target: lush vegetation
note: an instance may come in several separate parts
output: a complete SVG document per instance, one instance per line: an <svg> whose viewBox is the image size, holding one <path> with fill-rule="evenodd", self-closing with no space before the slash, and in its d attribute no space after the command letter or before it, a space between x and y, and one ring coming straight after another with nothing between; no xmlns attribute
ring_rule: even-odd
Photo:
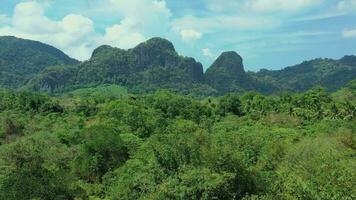
<svg viewBox="0 0 356 200"><path fill-rule="evenodd" d="M31 80L25 87L31 90L54 93L60 93L79 88L103 84L117 84L126 87L132 93L140 94L154 92L161 89L170 89L184 94L193 93L201 96L211 94L216 91L203 82L203 68L201 64L190 58L179 56L175 50L172 43L167 40L160 38L153 38L131 49L125 50L115 48L105 45L97 48L93 53L91 58L87 61L71 67L62 67L64 66L53 67L44 71L36 77Z"/></svg>
<svg viewBox="0 0 356 200"><path fill-rule="evenodd" d="M113 85L105 85L92 88L83 89L57 97L48 97L43 95L23 92L0 91L0 199L12 200L25 199L175 199L241 199L245 200L290 199L340 199L351 200L356 198L355 153L356 82L352 82L346 87L331 95L321 88L316 88L300 94L285 94L278 96L266 96L253 92L240 95L231 93L223 96L198 99L165 91L161 91L146 95L131 95L121 88Z"/></svg>
<svg viewBox="0 0 356 200"><path fill-rule="evenodd" d="M243 61L242 57L235 52L231 51L232 52L225 52L220 55L213 64L209 67L204 75L206 83L217 90L217 94L222 95L233 92L238 93L242 93L246 91L252 91L250 90L258 91L265 94L277 93L283 90L276 85L262 78L256 78L254 73L246 73L244 69Z"/></svg>
<svg viewBox="0 0 356 200"><path fill-rule="evenodd" d="M273 71L267 70L262 70L258 73L252 74L256 79L266 83L270 86L274 85L274 86L280 90L285 91L301 92L312 88L316 85L320 85L326 88L330 91L335 91L341 88L351 80L355 79L356 75L356 56L345 56L339 60L327 59L315 59L310 61L306 61L298 65L293 66L280 70Z"/></svg>
<svg viewBox="0 0 356 200"><path fill-rule="evenodd" d="M77 89L93 87L103 84L115 84L125 87L131 93L139 94L148 93L153 93L159 90L166 89L182 94L191 94L198 97L217 96L232 92L241 94L247 91L257 91L264 94L279 94L287 91L292 92L304 92L316 86L321 86L330 91L335 91L346 85L347 82L356 78L356 56L346 56L338 60L326 59L317 59L304 62L298 65L275 71L263 70L256 72L245 72L242 59L236 52L223 52L204 74L202 65L194 59L178 55L172 43L166 39L158 38L153 38L129 50L125 50L104 45L95 49L90 59L81 63L70 58L58 49L38 42L10 37L0 37L0 86L13 89L18 89L59 94Z"/></svg>
<svg viewBox="0 0 356 200"><path fill-rule="evenodd" d="M75 64L79 62L70 58L58 49L42 43L28 40L19 39L14 37L9 36L5 36L0 38L0 86L11 88L18 88L24 86L28 80L32 78L44 69L50 66L56 65Z"/></svg>
<svg viewBox="0 0 356 200"><path fill-rule="evenodd" d="M323 86L329 91L335 91L346 85L349 81L356 78L356 56L345 56L339 60L325 59L318 59L304 62L298 65L275 71L263 70L256 72L245 72L242 58L235 52L223 52L204 74L202 65L191 58L179 56L175 50L173 44L162 38L153 38L128 51L108 46L101 46L94 51L91 59L75 66L69 67L61 66L45 70L29 82L26 87L32 90L57 93L83 87L106 83L123 85L132 93L140 94L153 92L164 89L168 89L183 94L192 94L199 96L223 95L230 92L241 93L252 90L267 94L279 94L287 91L292 92L304 92L316 86Z"/></svg>
<svg viewBox="0 0 356 200"><path fill-rule="evenodd" d="M130 199L240 199L244 200L295 199L342 199L349 200L356 199L355 153L356 109L356 81L346 83L356 78L356 56L345 56L339 60L317 59L276 71L245 72L242 59L236 52L224 52L204 74L200 63L191 58L179 56L170 42L160 38L153 38L132 49L126 50L105 46L97 47L90 60L80 63L53 47L37 42L10 37L0 37L0 86L8 89L0 89L0 199L12 200L25 199L57 199ZM33 91L48 93L41 94Z"/></svg>

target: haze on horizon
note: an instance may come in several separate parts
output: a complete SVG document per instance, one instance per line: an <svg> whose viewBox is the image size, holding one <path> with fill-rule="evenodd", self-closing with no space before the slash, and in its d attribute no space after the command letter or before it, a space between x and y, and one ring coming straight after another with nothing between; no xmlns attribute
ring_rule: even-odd
<svg viewBox="0 0 356 200"><path fill-rule="evenodd" d="M244 59L245 69L255 71L262 68L277 69L299 63L304 60L320 57L339 58L348 54L356 54L356 0L200 0L196 1L184 0L81 0L74 1L66 0L59 1L48 0L0 0L0 36L7 35L36 40L52 45L62 50L70 56L80 60L88 59L95 48L104 44L126 49L134 47L139 43L156 36L166 38L173 42L178 52L182 55L193 57L203 63L205 70L222 51L232 50L238 52Z"/></svg>

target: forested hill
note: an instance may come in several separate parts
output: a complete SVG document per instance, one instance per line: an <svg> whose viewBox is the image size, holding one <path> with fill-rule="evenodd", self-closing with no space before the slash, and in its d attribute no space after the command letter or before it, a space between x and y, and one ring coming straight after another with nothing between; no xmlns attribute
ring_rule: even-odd
<svg viewBox="0 0 356 200"><path fill-rule="evenodd" d="M59 50L49 45L34 41L21 39L10 36L4 36L0 38L0 85L10 88L17 88L22 86L31 78L35 75L40 72L47 67L55 65L74 64L79 62L71 58Z"/></svg>
<svg viewBox="0 0 356 200"><path fill-rule="evenodd" d="M270 94L279 91L278 87L265 81L261 81L256 78L250 74L245 72L242 56L233 51L223 52L210 67L209 67L204 75L204 79L205 83L217 90L218 95L222 95L227 93L234 92L242 93L245 91L258 91L266 94Z"/></svg>
<svg viewBox="0 0 356 200"><path fill-rule="evenodd" d="M87 61L71 67L65 67L61 66L47 69L28 83L27 88L37 91L54 92L59 92L71 89L105 83L113 83L127 87L131 92L140 93L152 92L158 89L169 89L184 93L191 93L195 88L205 92L214 91L208 86L203 84L203 66L192 58L180 56L176 52L172 43L165 39L159 38L153 38L140 44L133 49L125 50L105 45L101 46L94 50L91 58Z"/></svg>
<svg viewBox="0 0 356 200"><path fill-rule="evenodd" d="M257 73L252 75L257 79L266 83L273 85L283 91L298 92L305 91L314 87L318 85L322 86L326 88L330 91L334 91L344 86L351 80L356 79L356 56L345 56L339 60L327 59L321 59L321 58L303 62L303 63L293 66L285 68L281 70L272 71L268 70L262 70Z"/></svg>
<svg viewBox="0 0 356 200"><path fill-rule="evenodd" d="M337 90L351 80L356 79L356 56L345 56L339 60L327 59L316 59L280 70L262 70L256 73L252 72L246 72L243 65L243 58L235 52L231 51L222 53L204 74L202 65L193 58L186 57L178 55L172 43L164 38L153 38L129 50L125 50L104 45L95 49L90 59L82 63L70 58L62 52L55 48L38 42L9 37L0 37L0 44L0 85L9 88L20 88L35 91L54 93L61 93L80 88L89 87L102 84L117 84L125 87L132 93L149 93L163 89L167 89L184 94L193 94L197 96L222 95L231 92L257 91L266 94L274 94L287 91L292 92L302 92L317 86L322 86L331 91Z"/></svg>

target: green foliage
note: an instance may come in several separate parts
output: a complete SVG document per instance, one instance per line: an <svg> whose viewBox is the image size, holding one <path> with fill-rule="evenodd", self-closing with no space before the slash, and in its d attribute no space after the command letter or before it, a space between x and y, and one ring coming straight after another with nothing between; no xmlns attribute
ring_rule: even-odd
<svg viewBox="0 0 356 200"><path fill-rule="evenodd" d="M154 133L156 128L160 126L164 125L164 120L161 116L157 114L157 111L151 108L145 107L141 104L138 104L135 100L131 101L125 101L121 100L119 101L113 101L107 104L102 110L99 114L101 117L103 122L121 132L132 132L139 137L143 138L148 137Z"/></svg>
<svg viewBox="0 0 356 200"><path fill-rule="evenodd" d="M346 56L338 60L326 59L316 59L308 61L304 61L303 63L293 66L285 68L281 70L272 71L268 70L261 70L260 72L252 74L256 78L267 83L271 86L275 86L280 91L300 92L308 90L318 85L322 86L330 91L335 91L344 86L351 80L355 79L356 73L356 69L355 64L356 59L355 56Z"/></svg>
<svg viewBox="0 0 356 200"><path fill-rule="evenodd" d="M108 95L107 91L111 91L117 94L127 93L121 89L109 87L105 88L99 85L113 84L125 87L131 93L141 94L146 93L153 93L159 90L166 89L182 94L190 94L197 97L203 97L217 95L222 95L233 92L242 94L247 91L256 91L266 94L278 94L285 91L296 92L304 92L319 85L330 91L338 90L356 77L356 56L345 56L339 60L327 59L314 59L297 65L274 71L264 69L258 72L245 72L242 59L236 52L231 51L222 53L204 73L202 65L193 58L179 56L172 43L164 38L153 38L146 41L129 50L125 50L104 45L95 49L90 59L81 63L69 57L62 52L55 48L38 42L6 36L0 38L0 86L8 88L60 94L76 90L72 95L88 95L88 93L100 93L97 98L113 97L117 95ZM93 91L88 88L99 86Z"/></svg>
<svg viewBox="0 0 356 200"><path fill-rule="evenodd" d="M163 116L166 118L172 119L178 117L182 117L182 118L191 120L197 123L199 123L202 119L211 117L213 113L212 109L198 101L186 97L180 96L170 92L166 91L161 91L153 95L149 96L147 100L148 104L152 106L153 108L158 110L162 112Z"/></svg>
<svg viewBox="0 0 356 200"><path fill-rule="evenodd" d="M230 188L234 179L234 175L227 173L216 173L205 168L194 168L192 169L186 169L180 173L175 177L170 178L164 182L160 184L155 192L147 197L147 199L190 199L194 200L227 199L233 199L234 197Z"/></svg>
<svg viewBox="0 0 356 200"><path fill-rule="evenodd" d="M179 56L175 50L172 43L167 40L160 38L153 38L128 51L108 46L98 47L93 53L89 60L79 64L65 67L61 66L46 69L28 82L25 88L37 91L56 93L66 92L74 89L103 84L116 84L126 87L130 92L139 93L148 93L156 91L160 89L168 89L184 93L196 92L197 96L214 94L215 90L203 83L203 68L201 64L190 58Z"/></svg>
<svg viewBox="0 0 356 200"><path fill-rule="evenodd" d="M72 91L68 93L68 96L79 98L94 98L99 102L103 102L108 101L119 98L125 96L129 95L128 94L127 90L123 87L117 85L113 85L103 84L105 85L100 85L95 87L83 88Z"/></svg>
<svg viewBox="0 0 356 200"><path fill-rule="evenodd" d="M59 113L63 112L63 109L59 103L45 95L26 92L14 93L9 91L5 91L1 92L0 90L0 110L15 109L21 110L28 111L43 113L48 113L55 112Z"/></svg>
<svg viewBox="0 0 356 200"><path fill-rule="evenodd" d="M9 88L18 88L24 85L28 80L32 78L38 73L47 67L56 65L71 64L76 64L78 61L70 58L58 49L42 43L8 36L0 37L0 67L1 71L0 76L0 85Z"/></svg>
<svg viewBox="0 0 356 200"><path fill-rule="evenodd" d="M321 88L316 88L300 94L283 94L279 96L265 96L256 92L250 92L243 95L229 94L220 97L200 99L180 95L167 91L144 95L121 94L122 88L110 84L76 91L70 95L53 97L25 92L0 91L0 199L151 199L241 199L245 200L298 199L355 199L355 178L354 174L355 160L355 114L354 87L351 85L331 95Z"/></svg>
<svg viewBox="0 0 356 200"><path fill-rule="evenodd" d="M114 169L118 167L124 163L128 158L128 151L120 137L120 136L111 129L104 126L94 126L85 131L81 151L75 162L76 163L75 168L76 173L81 177L91 182L95 182L99 180L106 173L110 170Z"/></svg>
<svg viewBox="0 0 356 200"><path fill-rule="evenodd" d="M72 159L71 155L67 148L58 142L55 138L49 136L35 135L37 136L22 139L9 145L4 145L1 147L0 156L1 169L0 176L0 198L3 199L13 200L22 199L66 199L70 198L70 194L68 170L69 168L67 161Z"/></svg>
<svg viewBox="0 0 356 200"><path fill-rule="evenodd" d="M192 58L179 56L170 42L160 38L154 38L132 49L124 50L103 45L94 51L91 59L82 63L78 63L52 47L40 43L8 37L0 37L0 85L10 88L18 88L27 83L20 92L0 89L0 199L127 199L131 200L168 199L235 199L252 200L291 199L356 199L354 170L355 166L356 94L355 80L333 94L327 93L339 88L355 77L355 56L346 56L340 60L318 59L277 71L263 70L257 73L244 71L241 57L234 52L224 52L204 74L202 66ZM264 96L265 93L278 93L284 91L304 93L283 93L277 96ZM54 96L28 92L30 90L59 94ZM204 97L218 94L225 94L219 97ZM324 89L315 85L323 85Z"/></svg>
<svg viewBox="0 0 356 200"><path fill-rule="evenodd" d="M234 94L229 94L220 98L219 105L219 112L223 115L225 115L227 113L232 113L238 116L242 116L243 113L242 108L241 102L239 96L238 96Z"/></svg>
<svg viewBox="0 0 356 200"><path fill-rule="evenodd" d="M348 150L343 146L339 144L333 138L324 138L320 139L309 139L295 146L288 154L277 171L278 178L281 179L277 183L278 190L281 190L280 197L286 199L290 198L305 199L354 199L356 196L356 191L354 185L356 178L352 175L356 164L354 158L352 158L353 153Z"/></svg>

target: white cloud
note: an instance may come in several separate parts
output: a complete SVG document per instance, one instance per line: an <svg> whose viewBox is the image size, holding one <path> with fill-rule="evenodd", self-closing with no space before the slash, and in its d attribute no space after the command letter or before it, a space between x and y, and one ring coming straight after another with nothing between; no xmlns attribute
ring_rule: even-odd
<svg viewBox="0 0 356 200"><path fill-rule="evenodd" d="M107 44L123 48L131 48L149 37L158 36L170 29L169 21L171 16L171 12L166 6L165 1L153 0L107 0L103 1L103 8L111 7L110 13L114 9L123 17L118 23L106 28L103 34L97 33L94 28L94 22L90 19L84 16L76 14L69 14L58 20L52 20L45 15L45 8L51 4L41 4L36 1L29 1L17 4L11 17L0 15L0 35L12 35L23 38L42 41L58 48L71 56L80 60L84 60L89 58L94 48L102 44ZM7 19L8 24L1 23Z"/></svg>
<svg viewBox="0 0 356 200"><path fill-rule="evenodd" d="M193 29L203 33L210 32L224 31L228 31L232 30L239 31L259 29L272 28L279 24L279 21L269 17L250 17L236 16L220 15L216 15L205 17L197 17L188 15L181 18L177 19L172 22L173 29L179 31L187 29Z"/></svg>
<svg viewBox="0 0 356 200"><path fill-rule="evenodd" d="M350 29L342 31L342 33L343 37L348 38L356 38L356 28L354 29Z"/></svg>
<svg viewBox="0 0 356 200"><path fill-rule="evenodd" d="M19 31L34 34L51 34L56 32L60 27L60 22L53 21L48 18L44 15L44 11L42 5L36 2L24 2L26 3L21 3L17 4L14 10L14 14L12 20L12 24L14 28L15 29Z"/></svg>
<svg viewBox="0 0 356 200"><path fill-rule="evenodd" d="M203 48L202 51L203 55L206 57L210 58L214 58L214 56L209 48Z"/></svg>
<svg viewBox="0 0 356 200"><path fill-rule="evenodd" d="M202 37L202 33L197 31L193 29L184 29L180 31L180 33L182 40L186 42L190 42L200 39Z"/></svg>
<svg viewBox="0 0 356 200"><path fill-rule="evenodd" d="M259 12L273 12L280 11L291 12L298 11L305 8L317 5L323 2L323 0L251 0L253 1L248 1L246 2L246 6L254 11Z"/></svg>
<svg viewBox="0 0 356 200"><path fill-rule="evenodd" d="M6 24L10 22L10 20L8 16L4 14L0 14L0 26L2 24Z"/></svg>
<svg viewBox="0 0 356 200"><path fill-rule="evenodd" d="M352 11L356 13L356 0L343 0L339 2L337 6L338 8L339 9L345 11Z"/></svg>
<svg viewBox="0 0 356 200"><path fill-rule="evenodd" d="M106 29L106 34L104 40L109 43L123 48L129 48L146 39L149 37L161 35L169 30L169 21L172 14L166 5L166 1L150 0L132 0L128 1L124 0L111 0L112 6L116 6L117 10L123 14L123 18L120 23L107 28Z"/></svg>
<svg viewBox="0 0 356 200"><path fill-rule="evenodd" d="M116 25L106 28L105 41L107 43L118 47L125 48L129 48L145 40L145 36L138 32L135 32L129 29L126 28L128 28L125 23L124 21L123 24L120 24Z"/></svg>
<svg viewBox="0 0 356 200"><path fill-rule="evenodd" d="M12 35L28 39L38 40L57 47L74 57L82 60L87 58L91 53L91 51L97 43L98 38L95 38L95 34L93 22L84 16L71 14L66 16L62 19L57 21L50 19L44 15L44 6L34 1L26 2L17 4L14 10L14 13L9 24L0 28L0 35Z"/></svg>
<svg viewBox="0 0 356 200"><path fill-rule="evenodd" d="M234 11L238 10L239 11L251 12L250 11L263 13L268 12L293 12L298 11L305 8L317 5L325 0L208 0L208 7L210 10L218 12Z"/></svg>

